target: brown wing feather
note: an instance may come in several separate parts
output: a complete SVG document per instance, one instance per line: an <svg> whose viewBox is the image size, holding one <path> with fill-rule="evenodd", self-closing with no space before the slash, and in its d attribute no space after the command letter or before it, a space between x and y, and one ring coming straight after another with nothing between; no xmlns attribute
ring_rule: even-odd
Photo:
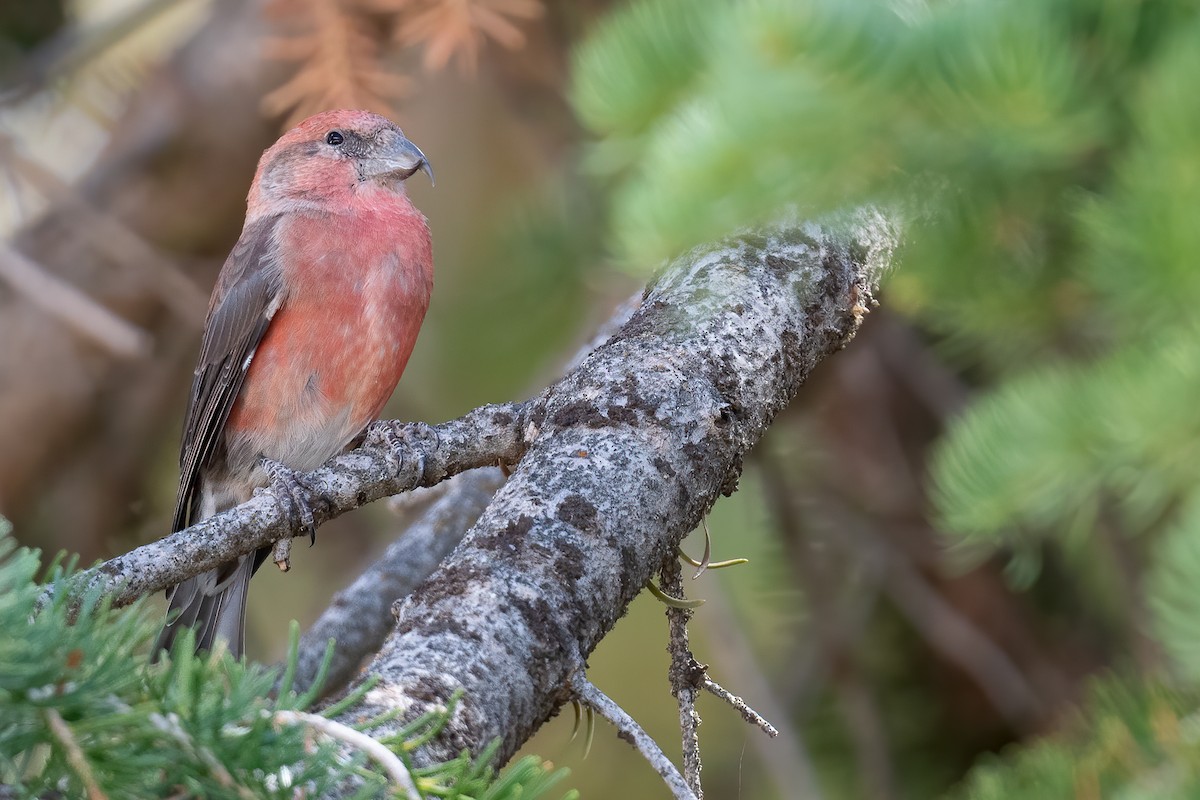
<svg viewBox="0 0 1200 800"><path fill-rule="evenodd" d="M280 270L275 253L276 229L281 217L276 216L257 221L247 226L223 267L211 302L186 416L180 456L180 480L172 531L180 531L193 522L199 495L200 472L207 464L220 443L224 426L242 385L251 357L261 341L280 302L283 289Z"/></svg>

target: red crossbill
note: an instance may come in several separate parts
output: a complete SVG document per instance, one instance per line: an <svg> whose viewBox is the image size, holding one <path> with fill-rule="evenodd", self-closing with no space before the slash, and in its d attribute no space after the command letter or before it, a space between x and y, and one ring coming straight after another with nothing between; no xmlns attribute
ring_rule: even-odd
<svg viewBox="0 0 1200 800"><path fill-rule="evenodd" d="M367 111L333 110L310 117L288 132L263 154L250 190L245 224L240 238L221 270L211 300L187 412L181 450L181 473L172 530L177 531L249 499L257 487L290 480L291 471L310 471L346 448L377 418L404 370L429 303L432 286L432 250L427 221L406 196L404 181L418 170L433 174L425 155L392 122ZM168 648L185 627L195 628L197 649L210 649L223 638L234 656L242 654L248 581L271 551L267 547L179 584L168 592L171 614L154 649Z"/></svg>

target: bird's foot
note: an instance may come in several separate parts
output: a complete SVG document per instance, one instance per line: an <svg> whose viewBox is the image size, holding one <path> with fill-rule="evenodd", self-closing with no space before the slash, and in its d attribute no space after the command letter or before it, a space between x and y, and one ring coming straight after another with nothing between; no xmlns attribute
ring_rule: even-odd
<svg viewBox="0 0 1200 800"><path fill-rule="evenodd" d="M316 525L313 512L306 498L309 489L301 482L298 473L279 462L264 457L261 462L264 470L268 476L277 497L294 523L298 523L302 532L307 532L310 537L310 545L315 544L316 532Z"/></svg>
<svg viewBox="0 0 1200 800"><path fill-rule="evenodd" d="M426 453L437 450L441 445L440 433L434 427L422 422L405 423L395 420L377 420L369 426L366 439L367 444L382 448L391 473L397 476L401 474L405 463L405 453L410 451L415 453L417 462L417 479L414 487L426 485Z"/></svg>

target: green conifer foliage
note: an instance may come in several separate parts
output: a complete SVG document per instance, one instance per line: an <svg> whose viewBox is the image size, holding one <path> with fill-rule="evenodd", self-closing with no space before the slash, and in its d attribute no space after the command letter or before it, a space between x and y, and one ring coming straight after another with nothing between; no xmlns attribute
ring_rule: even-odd
<svg viewBox="0 0 1200 800"><path fill-rule="evenodd" d="M1131 680L1104 680L1092 688L1085 713L1068 723L1064 734L1031 747L1018 748L981 764L951 796L959 800L1057 800L1080 797L1125 798L1132 800L1182 800L1196 796L1200 789L1200 720L1194 714L1200 700L1194 692Z"/></svg>
<svg viewBox="0 0 1200 800"><path fill-rule="evenodd" d="M279 723L276 712L310 710L318 691L296 692L290 686L299 628L293 625L293 652L281 683L278 670L232 660L228 655L195 656L190 641L181 641L170 658L151 666L146 655L159 623L158 614L142 603L116 611L97 593L84 594L73 623L68 612L70 565L52 564L47 583L38 583L39 559L35 552L20 548L0 529L0 748L0 785L14 788L18 797L118 797L132 800L180 796L219 799L321 797L356 781L355 798L403 797L361 753L347 757L341 744L302 725ZM383 742L408 764L421 798L509 800L543 797L566 776L565 770L549 771L536 756L518 760L497 778L490 766L494 749L429 768L412 769L407 753L444 724L452 710L420 718ZM331 717L359 701L361 691L320 713ZM38 611L39 600L47 586L54 587L53 600ZM368 732L384 720L370 720L357 727Z"/></svg>

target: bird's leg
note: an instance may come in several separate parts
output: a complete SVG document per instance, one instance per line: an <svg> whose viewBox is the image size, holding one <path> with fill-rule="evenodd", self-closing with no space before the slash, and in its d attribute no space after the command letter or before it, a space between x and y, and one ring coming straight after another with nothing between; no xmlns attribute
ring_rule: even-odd
<svg viewBox="0 0 1200 800"><path fill-rule="evenodd" d="M365 443L383 449L384 456L393 475L399 476L404 466L404 454L408 451L415 451L417 463L417 478L414 487L426 485L426 452L435 451L441 446L440 434L434 427L422 422L403 423L397 420L377 420L368 427Z"/></svg>
<svg viewBox="0 0 1200 800"><path fill-rule="evenodd" d="M295 522L299 522L302 531L309 532L310 544L315 544L316 526L313 512L306 499L307 489L300 480L298 473L277 461L264 457L261 464L269 478L277 496L285 507L286 512Z"/></svg>

